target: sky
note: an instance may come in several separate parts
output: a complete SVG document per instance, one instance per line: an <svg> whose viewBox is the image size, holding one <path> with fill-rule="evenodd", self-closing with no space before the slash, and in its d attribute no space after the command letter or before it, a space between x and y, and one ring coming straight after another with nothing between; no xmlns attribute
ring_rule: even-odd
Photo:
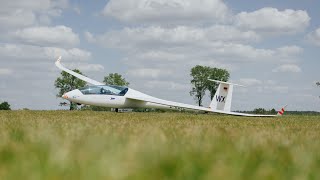
<svg viewBox="0 0 320 180"><path fill-rule="evenodd" d="M55 79L60 75L60 71L54 65L55 60L61 55L63 64L70 69L78 68L86 75L98 81L110 73L120 73L129 81L131 88L159 98L190 104L197 104L189 94L191 87L190 69L196 65L202 65L227 69L231 73L230 82L242 84L247 87L235 87L234 92L232 110L251 110L255 108L278 109L288 103L288 110L320 111L320 87L316 87L315 83L320 80L320 18L320 1L312 0L262 0L258 1L244 0L108 0L83 1L77 0L16 0L12 1L0 0L0 102L8 101L13 109L21 109L25 108L39 110L64 109L58 105L63 99L56 97L58 91L54 86ZM207 93L203 105L210 105L209 93Z"/></svg>

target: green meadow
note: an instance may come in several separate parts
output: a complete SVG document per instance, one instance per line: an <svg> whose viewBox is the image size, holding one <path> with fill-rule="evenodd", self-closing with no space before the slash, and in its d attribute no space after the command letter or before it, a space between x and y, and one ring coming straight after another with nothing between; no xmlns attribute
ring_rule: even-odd
<svg viewBox="0 0 320 180"><path fill-rule="evenodd" d="M96 179L238 179L320 179L320 116L284 116L280 118L252 118L205 114L179 113L125 113L78 111L0 111L0 179Z"/></svg>

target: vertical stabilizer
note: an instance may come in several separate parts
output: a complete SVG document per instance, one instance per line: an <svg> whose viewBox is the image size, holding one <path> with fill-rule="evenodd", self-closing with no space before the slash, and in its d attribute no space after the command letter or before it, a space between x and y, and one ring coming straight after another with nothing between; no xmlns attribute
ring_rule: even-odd
<svg viewBox="0 0 320 180"><path fill-rule="evenodd" d="M282 116L284 114L285 110L285 109L287 106L288 105L284 106L281 110L278 111L277 116Z"/></svg>
<svg viewBox="0 0 320 180"><path fill-rule="evenodd" d="M227 112L231 112L232 97L233 93L233 89L234 85L241 86L243 85L239 85L231 83L230 83L214 80L209 79L209 81L211 81L219 83L218 89L217 90L213 98L209 107L214 110L218 110Z"/></svg>

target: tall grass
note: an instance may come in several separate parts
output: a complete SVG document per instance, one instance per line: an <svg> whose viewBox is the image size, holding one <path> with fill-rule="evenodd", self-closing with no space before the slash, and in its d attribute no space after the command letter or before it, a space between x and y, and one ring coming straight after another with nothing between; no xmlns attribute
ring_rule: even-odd
<svg viewBox="0 0 320 180"><path fill-rule="evenodd" d="M200 115L177 113L120 113L84 111L80 112L56 111L15 111L9 112L1 111L0 116L0 179L214 179L320 179L320 116L285 116L281 118L251 118L204 114Z"/></svg>

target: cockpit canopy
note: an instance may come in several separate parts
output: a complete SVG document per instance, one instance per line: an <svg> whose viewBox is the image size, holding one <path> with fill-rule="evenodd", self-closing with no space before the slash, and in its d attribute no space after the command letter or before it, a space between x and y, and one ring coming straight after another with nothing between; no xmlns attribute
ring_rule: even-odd
<svg viewBox="0 0 320 180"><path fill-rule="evenodd" d="M82 88L78 89L83 93L81 94L88 95L112 95L123 96L127 93L128 89L127 87L118 86L110 85L103 85L99 86L89 86Z"/></svg>

